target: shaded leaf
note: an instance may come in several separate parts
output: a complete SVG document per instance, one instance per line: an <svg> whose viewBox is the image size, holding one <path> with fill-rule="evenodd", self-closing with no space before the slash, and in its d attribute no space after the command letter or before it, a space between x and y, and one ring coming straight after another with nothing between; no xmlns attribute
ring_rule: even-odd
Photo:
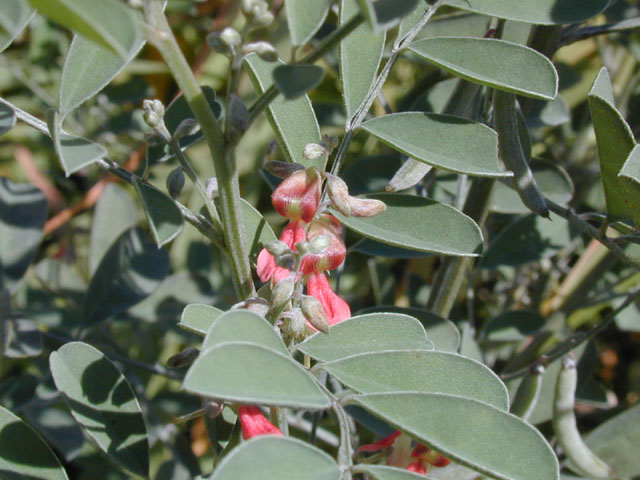
<svg viewBox="0 0 640 480"><path fill-rule="evenodd" d="M27 0L3 0L0 4L0 52L4 51L23 30L36 12L30 6Z"/></svg>
<svg viewBox="0 0 640 480"><path fill-rule="evenodd" d="M11 130L15 126L16 120L15 111L8 105L0 101L0 135L4 134Z"/></svg>
<svg viewBox="0 0 640 480"><path fill-rule="evenodd" d="M557 95L558 85L558 76L552 63L548 58L532 49L513 43L496 39L453 37L437 37L418 40L407 48L418 56L466 80L517 94L540 99L551 100Z"/></svg>
<svg viewBox="0 0 640 480"><path fill-rule="evenodd" d="M264 244L277 238L271 227L266 221L260 212L248 202L241 198L241 213L243 222L245 238L247 243L246 246L251 256L254 257L258 255Z"/></svg>
<svg viewBox="0 0 640 480"><path fill-rule="evenodd" d="M253 343L272 350L283 355L289 355L287 348L273 326L262 317L255 313L247 310L238 309L228 311L217 317L213 324L208 330L201 348L203 352L219 344L232 341Z"/></svg>
<svg viewBox="0 0 640 480"><path fill-rule="evenodd" d="M4 407L0 406L0 476L9 480L68 480L67 474L52 450L30 426Z"/></svg>
<svg viewBox="0 0 640 480"><path fill-rule="evenodd" d="M508 341L520 341L540 330L546 323L545 319L535 311L519 310L505 312L489 320L484 329L484 338L491 341L497 341L501 342Z"/></svg>
<svg viewBox="0 0 640 480"><path fill-rule="evenodd" d="M624 201L636 225L640 227L640 147L636 145L625 162L618 175L619 183L622 185Z"/></svg>
<svg viewBox="0 0 640 480"><path fill-rule="evenodd" d="M0 318L0 327L3 330L0 336L4 344L0 349L4 356L11 358L25 358L38 356L42 351L42 345L43 341L41 333L34 321L23 316L13 315L4 319Z"/></svg>
<svg viewBox="0 0 640 480"><path fill-rule="evenodd" d="M325 159L321 157L313 160L305 160L302 155L305 146L310 143L320 143L321 137L316 117L308 97L304 96L290 100L283 98L277 98L270 103L266 111L270 124L276 135L283 154L287 161L300 163L307 167L314 166L323 171ZM255 89L258 94L262 94L273 84L273 72L283 62L275 62L271 63L260 59L256 54L249 54L245 59L244 65Z"/></svg>
<svg viewBox="0 0 640 480"><path fill-rule="evenodd" d="M35 406L26 410L25 415L28 420L56 450L62 454L66 462L70 462L84 453L86 444L84 433L77 423L64 407L60 408L57 406L46 408Z"/></svg>
<svg viewBox="0 0 640 480"><path fill-rule="evenodd" d="M374 33L370 26L366 24L362 24L343 40L339 46L339 60L340 76L344 101L348 118L352 118L354 114L368 93L377 73L381 60L386 37L385 33ZM340 0L339 20L341 25L346 23L359 11L357 0Z"/></svg>
<svg viewBox="0 0 640 480"><path fill-rule="evenodd" d="M369 256L388 258L403 259L424 258L432 256L434 254L427 252L423 252L401 248L389 245L373 240L367 238L363 238L351 246L349 249Z"/></svg>
<svg viewBox="0 0 640 480"><path fill-rule="evenodd" d="M613 100L613 92L608 72L604 66L600 71L588 96L589 105L597 141L598 153L607 209L607 215L610 220L619 220L629 218L630 215L624 200L623 189L618 174L635 146L635 141L632 133L628 125L616 109Z"/></svg>
<svg viewBox="0 0 640 480"><path fill-rule="evenodd" d="M134 185L141 199L147 219L158 247L162 246L174 239L182 230L184 222L182 215L179 209L171 198L150 184L134 181Z"/></svg>
<svg viewBox="0 0 640 480"><path fill-rule="evenodd" d="M83 317L86 324L94 324L122 312L148 297L160 284L168 272L169 264L168 255L164 250L158 249L154 242L141 230L137 228L131 228L123 233L109 249L104 256L91 280L85 297Z"/></svg>
<svg viewBox="0 0 640 480"><path fill-rule="evenodd" d="M0 288L4 286L9 292L13 291L35 257L42 235L42 230L47 217L47 200L40 190L30 184L14 183L5 177L0 177Z"/></svg>
<svg viewBox="0 0 640 480"><path fill-rule="evenodd" d="M498 0L445 0L444 4L469 11L510 20L529 23L549 25L554 24L567 24L578 23L593 17L605 9L608 4L608 0L521 0L517 2Z"/></svg>
<svg viewBox="0 0 640 480"><path fill-rule="evenodd" d="M123 59L126 59L139 43L142 36L141 21L138 14L122 2L115 0L29 0L39 13L51 20L95 42L112 51Z"/></svg>
<svg viewBox="0 0 640 480"><path fill-rule="evenodd" d="M557 457L544 438L536 429L517 417L485 403L452 395L411 393L357 395L352 402L361 406L456 462L497 479L512 480L556 480L560 477Z"/></svg>
<svg viewBox="0 0 640 480"><path fill-rule="evenodd" d="M187 373L183 385L184 390L216 399L253 404L263 404L286 407L312 409L321 409L329 407L329 400L315 382L310 373L290 357L277 353L273 350L252 343L240 342L229 342L219 344L200 354Z"/></svg>
<svg viewBox="0 0 640 480"><path fill-rule="evenodd" d="M360 393L391 393L405 391L425 393L439 393L469 398L483 402L505 411L510 407L507 389L500 379L489 368L478 362L454 353L418 350L397 350L354 355L331 362L321 364L315 367L325 370L349 387Z"/></svg>
<svg viewBox="0 0 640 480"><path fill-rule="evenodd" d="M185 307L183 311L178 325L184 329L200 335L205 336L210 327L211 327L218 317L224 313L223 311L215 307L203 304L190 304Z"/></svg>
<svg viewBox="0 0 640 480"><path fill-rule="evenodd" d="M392 148L434 167L454 172L477 176L498 177L513 176L501 167L498 161L497 133L485 125L455 116L414 112L407 112L387 115L372 119L362 124L361 128L368 132Z"/></svg>
<svg viewBox="0 0 640 480"><path fill-rule="evenodd" d="M286 13L292 46L301 46L307 43L323 24L329 10L331 4L331 0L288 0L285 4Z"/></svg>
<svg viewBox="0 0 640 480"><path fill-rule="evenodd" d="M357 217L345 217L339 213L335 213L339 220L349 228L366 237L391 245L419 251L459 256L476 256L482 247L482 234L476 222L452 207L423 197L397 194L374 194L366 197L382 200L386 205L386 211L374 217L365 218ZM440 228L446 224L446 229Z"/></svg>
<svg viewBox="0 0 640 480"><path fill-rule="evenodd" d="M369 22L376 32L387 30L397 25L404 17L412 12L418 4L420 0L358 0L361 10L365 15Z"/></svg>
<svg viewBox="0 0 640 480"><path fill-rule="evenodd" d="M336 462L331 457L321 450L297 439L289 437L271 436L261 436L243 443L232 451L217 467L209 480L262 480L266 479L291 480L340 480L343 476Z"/></svg>
<svg viewBox="0 0 640 480"><path fill-rule="evenodd" d="M322 82L324 75L324 70L319 66L307 64L300 64L298 65L279 65L273 71L273 82L277 89L283 94L286 99L294 99L299 97L318 86Z"/></svg>
<svg viewBox="0 0 640 480"><path fill-rule="evenodd" d="M358 465L358 468L368 474L373 480L431 480L433 477L423 475L410 472L404 469L397 468L384 465Z"/></svg>
<svg viewBox="0 0 640 480"><path fill-rule="evenodd" d="M149 447L145 425L139 404L130 385L121 373L100 351L85 343L79 342L69 342L50 354L50 367L56 387L62 394L73 416L100 449L124 468L136 474L147 477L149 468Z"/></svg>

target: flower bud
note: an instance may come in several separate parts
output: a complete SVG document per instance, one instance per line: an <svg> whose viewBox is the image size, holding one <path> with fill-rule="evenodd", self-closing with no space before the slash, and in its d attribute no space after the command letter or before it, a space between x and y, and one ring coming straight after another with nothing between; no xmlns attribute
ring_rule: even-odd
<svg viewBox="0 0 640 480"><path fill-rule="evenodd" d="M275 257L275 262L277 266L289 270L293 270L296 262L296 256L292 253L290 254L285 254Z"/></svg>
<svg viewBox="0 0 640 480"><path fill-rule="evenodd" d="M227 46L232 49L239 46L242 42L242 37L238 31L231 27L226 27L221 33L219 38Z"/></svg>
<svg viewBox="0 0 640 480"><path fill-rule="evenodd" d="M300 295L299 300L300 308L302 313L306 319L316 329L324 333L329 333L329 323L326 317L322 304L315 297L307 295Z"/></svg>
<svg viewBox="0 0 640 480"><path fill-rule="evenodd" d="M386 210L386 204L380 200L374 199L366 199L354 197L350 197L349 202L351 210L351 215L358 217L373 217Z"/></svg>
<svg viewBox="0 0 640 480"><path fill-rule="evenodd" d="M210 177L206 182L206 193L208 197L212 199L218 196L218 185L217 178L215 177Z"/></svg>
<svg viewBox="0 0 640 480"><path fill-rule="evenodd" d="M208 34L206 38L207 44L215 51L219 53L226 54L230 53L231 49L230 49L229 45L222 40L220 32L213 32Z"/></svg>
<svg viewBox="0 0 640 480"><path fill-rule="evenodd" d="M173 170L169 174L166 181L166 185L168 192L172 198L176 198L181 192L185 184L185 178L182 166L178 166Z"/></svg>
<svg viewBox="0 0 640 480"><path fill-rule="evenodd" d="M351 216L351 210L350 197L347 184L339 177L329 174L325 174L325 178L327 179L327 189L332 206L339 212L348 217Z"/></svg>
<svg viewBox="0 0 640 480"><path fill-rule="evenodd" d="M293 293L295 285L295 275L290 275L290 276L276 283L272 290L270 306L270 312L276 312L282 308L289 300Z"/></svg>
<svg viewBox="0 0 640 480"><path fill-rule="evenodd" d="M184 367L189 366L194 362L199 355L200 351L198 348L192 347L188 347L179 353L172 356L167 360L167 366L175 369Z"/></svg>
<svg viewBox="0 0 640 480"><path fill-rule="evenodd" d="M174 133L173 136L174 139L179 139L185 136L192 135L198 129L198 125L195 119L191 118L186 118L179 124Z"/></svg>
<svg viewBox="0 0 640 480"><path fill-rule="evenodd" d="M320 252L307 254L302 260L300 270L303 275L308 275L338 268L342 263L346 255L346 247L341 236L341 225L336 218L328 215L325 215L313 221L309 227L307 234L307 238L310 243L318 236L329 238L329 245ZM327 239L321 238L317 241L323 245Z"/></svg>
<svg viewBox="0 0 640 480"><path fill-rule="evenodd" d="M280 161L268 161L264 166L265 170L277 177L282 179L286 178L297 171L304 170L304 166L297 163L284 162Z"/></svg>
<svg viewBox="0 0 640 480"><path fill-rule="evenodd" d="M237 95L232 94L229 101L228 110L230 130L230 137L235 140L238 140L244 133L248 127L249 112L247 108Z"/></svg>
<svg viewBox="0 0 640 480"><path fill-rule="evenodd" d="M258 27L265 27L269 25L273 22L274 18L273 13L267 10L262 10L256 12L253 18L253 22L252 23Z"/></svg>
<svg viewBox="0 0 640 480"><path fill-rule="evenodd" d="M155 99L151 100L146 98L143 102L143 118L146 123L152 128L159 128L163 123L164 110L164 106L159 100Z"/></svg>
<svg viewBox="0 0 640 480"><path fill-rule="evenodd" d="M307 160L313 160L324 156L328 153L326 148L319 144L315 143L310 143L305 146L303 152L303 157Z"/></svg>
<svg viewBox="0 0 640 480"><path fill-rule="evenodd" d="M290 247L284 242L280 240L273 240L265 244L265 247L268 252L275 257L285 254L291 254L293 253Z"/></svg>
<svg viewBox="0 0 640 480"><path fill-rule="evenodd" d="M307 333L307 329L306 320L300 309L297 307L283 313L280 317L283 321L283 331L296 340L304 339Z"/></svg>
<svg viewBox="0 0 640 480"><path fill-rule="evenodd" d="M278 213L294 222L301 220L305 222L309 222L314 218L320 202L321 188L321 178L318 172L315 168L311 167L294 173L282 181L272 194L272 202L274 207Z"/></svg>
<svg viewBox="0 0 640 480"><path fill-rule="evenodd" d="M167 140L158 130L154 129L145 133L144 138L147 144L151 146L163 146L167 144Z"/></svg>
<svg viewBox="0 0 640 480"><path fill-rule="evenodd" d="M302 254L320 254L324 252L331 244L332 239L330 235L322 234L317 235L309 241L303 241L296 244L296 249Z"/></svg>
<svg viewBox="0 0 640 480"><path fill-rule="evenodd" d="M204 412L209 418L213 419L219 416L224 408L224 403L221 403L210 400L204 400L203 403L203 408Z"/></svg>
<svg viewBox="0 0 640 480"><path fill-rule="evenodd" d="M248 44L243 47L243 53L248 54L252 53L256 53L262 60L269 62L273 62L277 60L277 53L274 47L270 43L263 41L259 41Z"/></svg>

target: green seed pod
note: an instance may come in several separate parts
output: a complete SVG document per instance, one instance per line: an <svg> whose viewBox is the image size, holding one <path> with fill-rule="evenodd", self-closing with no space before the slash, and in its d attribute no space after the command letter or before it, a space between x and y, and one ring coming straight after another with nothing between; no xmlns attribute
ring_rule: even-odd
<svg viewBox="0 0 640 480"><path fill-rule="evenodd" d="M321 304L315 297L304 295L300 295L299 302L302 313L307 320L318 330L324 333L329 333L329 324Z"/></svg>
<svg viewBox="0 0 640 480"><path fill-rule="evenodd" d="M545 369L543 365L539 364L533 366L527 375L523 379L519 386L511 405L510 412L526 421L529 419L535 408L540 394L542 383L542 379Z"/></svg>
<svg viewBox="0 0 640 480"><path fill-rule="evenodd" d="M513 184L523 203L534 212L549 219L549 211L543 196L537 185L522 148L518 132L518 119L516 111L516 99L514 93L494 90L494 123L498 135L501 158L508 169L514 172Z"/></svg>
<svg viewBox="0 0 640 480"><path fill-rule="evenodd" d="M182 166L178 166L173 170L169 174L166 181L166 185L168 192L172 198L176 198L181 192L185 184L185 177Z"/></svg>
<svg viewBox="0 0 640 480"><path fill-rule="evenodd" d="M558 441L566 456L572 463L574 468L583 475L595 478L608 478L610 470L607 464L595 455L583 441L578 430L574 409L575 399L575 392L577 385L577 373L575 360L570 357L564 357L562 361L562 367L559 373L556 385L554 399L552 424Z"/></svg>

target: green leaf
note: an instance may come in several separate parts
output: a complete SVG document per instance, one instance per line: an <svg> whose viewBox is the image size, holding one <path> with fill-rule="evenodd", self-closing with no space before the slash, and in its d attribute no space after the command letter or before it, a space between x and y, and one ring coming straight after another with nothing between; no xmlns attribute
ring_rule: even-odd
<svg viewBox="0 0 640 480"><path fill-rule="evenodd" d="M73 416L100 449L124 468L138 475L147 477L149 468L149 447L145 425L139 404L130 385L121 373L100 351L85 343L71 341L52 353L49 358L51 371L56 387L62 394Z"/></svg>
<svg viewBox="0 0 640 480"><path fill-rule="evenodd" d="M420 321L426 332L429 339L434 345L436 350L453 352L457 352L460 345L460 332L454 323L435 314L426 310L415 308L406 308L391 306L377 306L362 310L360 313L385 312L396 313L408 315L413 317Z"/></svg>
<svg viewBox="0 0 640 480"><path fill-rule="evenodd" d="M636 145L625 162L618 175L618 179L622 187L624 200L636 226L640 226L640 147Z"/></svg>
<svg viewBox="0 0 640 480"><path fill-rule="evenodd" d="M347 117L352 118L369 91L377 73L381 60L386 37L385 33L374 33L368 24L362 24L343 40L339 46L339 65L342 88ZM339 21L341 25L346 23L357 13L359 8L356 0L340 0Z"/></svg>
<svg viewBox="0 0 640 480"><path fill-rule="evenodd" d="M500 342L511 341L520 341L538 332L546 323L545 319L535 311L521 310L514 310L505 312L489 320L484 329L484 338L487 340Z"/></svg>
<svg viewBox="0 0 640 480"><path fill-rule="evenodd" d="M353 401L428 446L459 463L496 479L511 480L556 480L560 477L557 457L544 438L536 429L517 417L485 403L452 395L411 393L395 393L391 394L375 394L354 396Z"/></svg>
<svg viewBox="0 0 640 480"><path fill-rule="evenodd" d="M279 65L273 71L273 82L276 88L283 94L286 99L294 99L299 97L318 86L322 82L324 75L324 69L315 65L303 64L297 65Z"/></svg>
<svg viewBox="0 0 640 480"><path fill-rule="evenodd" d="M439 393L469 398L483 402L505 411L510 407L507 389L495 373L479 362L457 354L446 352L405 349L401 350L359 354L315 366L327 371L348 387L362 393L391 393L405 391L424 393Z"/></svg>
<svg viewBox="0 0 640 480"><path fill-rule="evenodd" d="M260 212L248 202L241 198L241 204L240 208L243 222L245 238L247 242L247 248L251 257L256 257L267 242L278 239L275 234Z"/></svg>
<svg viewBox="0 0 640 480"><path fill-rule="evenodd" d="M360 465L357 465L357 468L370 476L374 480L431 480L433 477L423 475L410 472L406 470L383 465L371 465L364 464Z"/></svg>
<svg viewBox="0 0 640 480"><path fill-rule="evenodd" d="M399 24L403 17L407 16L415 9L420 0L358 0L361 9L376 33L389 29Z"/></svg>
<svg viewBox="0 0 640 480"><path fill-rule="evenodd" d="M141 198L145 213L158 247L162 246L174 239L182 230L184 224L181 212L173 200L168 196L150 184L142 183L134 180L134 185L136 190Z"/></svg>
<svg viewBox="0 0 640 480"><path fill-rule="evenodd" d="M288 480L340 480L343 476L336 462L331 457L321 450L297 439L291 437L269 436L261 436L243 443L232 451L217 467L209 480L263 480L267 479Z"/></svg>
<svg viewBox="0 0 640 480"><path fill-rule="evenodd" d="M311 409L325 409L331 403L307 371L290 357L277 353L273 350L256 344L243 342L228 342L220 344L200 354L187 373L183 385L184 390L216 399L252 404L264 404L285 407Z"/></svg>
<svg viewBox="0 0 640 480"><path fill-rule="evenodd" d="M217 317L213 324L208 330L201 348L202 352L222 343L235 341L253 343L272 350L283 355L289 355L289 351L280 337L275 331L273 326L262 317L255 313L247 310L239 309L229 311Z"/></svg>
<svg viewBox="0 0 640 480"><path fill-rule="evenodd" d="M34 7L43 15L49 19L109 49L123 59L127 59L130 54L140 42L142 37L141 20L136 12L119 0L29 0Z"/></svg>
<svg viewBox="0 0 640 480"><path fill-rule="evenodd" d="M623 188L618 174L636 144L633 134L621 114L617 111L613 102L613 92L608 72L604 66L600 71L588 96L589 105L595 131L607 209L607 215L611 221L629 218L630 214L624 201Z"/></svg>
<svg viewBox="0 0 640 480"><path fill-rule="evenodd" d="M571 241L571 237L569 227L566 221L560 217L552 213L549 220L534 214L530 214L514 221L492 240L487 251L478 264L479 268L493 269L502 266L516 266L552 256L559 250L568 246Z"/></svg>
<svg viewBox="0 0 640 480"><path fill-rule="evenodd" d="M302 155L305 146L310 143L320 143L321 137L317 120L308 96L303 96L295 99L277 98L271 102L266 112L272 128L276 134L282 152L287 161L300 163L307 167L314 166L320 170L324 170L324 159L305 160ZM271 63L260 59L256 54L251 54L246 57L244 63L256 93L262 94L273 84L273 71L284 62Z"/></svg>
<svg viewBox="0 0 640 480"><path fill-rule="evenodd" d="M0 340L4 343L0 348L0 353L9 358L23 358L36 357L42 353L43 339L40 331L34 321L21 315L11 315L4 319L0 318L0 328L3 330L0 333Z"/></svg>
<svg viewBox="0 0 640 480"><path fill-rule="evenodd" d="M292 45L296 47L306 44L313 36L323 24L332 2L331 0L286 0L285 7L291 41Z"/></svg>
<svg viewBox="0 0 640 480"><path fill-rule="evenodd" d="M547 100L552 100L557 95L558 85L558 75L551 61L543 55L530 48L506 41L495 39L452 37L437 37L418 40L407 48L421 58L434 64L455 75L472 82L529 97Z"/></svg>
<svg viewBox="0 0 640 480"><path fill-rule="evenodd" d="M339 220L349 228L364 236L387 244L419 251L458 256L477 256L482 247L482 233L474 221L454 208L426 198L416 196L397 194L376 194L366 196L383 201L387 206L386 211L374 217L367 218L355 217L345 217L339 213L335 213ZM446 229L441 228L444 224L448 225Z"/></svg>
<svg viewBox="0 0 640 480"><path fill-rule="evenodd" d="M609 0L520 0L516 2L500 0L445 0L445 4L464 10L505 19L528 23L548 25L557 24L555 25L579 23L595 16L608 6Z"/></svg>
<svg viewBox="0 0 640 480"><path fill-rule="evenodd" d="M297 349L319 361L328 362L357 354L399 349L432 350L434 345L429 341L422 325L414 318L407 315L396 313L374 313L356 316L332 326L329 334L316 333L298 345Z"/></svg>
<svg viewBox="0 0 640 480"><path fill-rule="evenodd" d="M630 478L640 476L640 459L636 447L640 442L640 405L635 405L603 423L584 437L585 442L597 456L604 459L613 468L614 478Z"/></svg>
<svg viewBox="0 0 640 480"><path fill-rule="evenodd" d="M351 246L350 245L350 250L369 256L386 258L403 259L426 258L434 255L432 253L422 252L396 247L372 240L367 238L362 238Z"/></svg>
<svg viewBox="0 0 640 480"><path fill-rule="evenodd" d="M60 85L59 102L59 111L63 118L85 101L103 89L137 54L144 44L144 40L141 36L124 58L115 54L110 50L80 35L75 35L65 58Z"/></svg>
<svg viewBox="0 0 640 480"><path fill-rule="evenodd" d="M454 172L477 176L496 177L505 177L512 176L511 172L505 171L498 162L497 134L485 125L455 116L414 112L407 112L387 115L372 119L362 124L362 128L392 148L434 167Z"/></svg>
<svg viewBox="0 0 640 480"><path fill-rule="evenodd" d="M42 237L42 232L47 216L47 200L40 190L30 184L14 183L5 177L0 177L0 288L4 287L11 292L15 289L18 283L35 257Z"/></svg>
<svg viewBox="0 0 640 480"><path fill-rule="evenodd" d="M29 5L28 1L24 0L3 0L0 4L0 52L4 51L22 31L32 18L35 12Z"/></svg>
<svg viewBox="0 0 640 480"><path fill-rule="evenodd" d="M204 336L206 335L208 330L218 317L224 313L223 311L215 307L203 304L190 304L185 307L183 311L178 325L185 330Z"/></svg>
<svg viewBox="0 0 640 480"><path fill-rule="evenodd" d="M35 430L10 411L0 405L0 477L9 480L68 480L68 476L53 451L36 432Z"/></svg>
<svg viewBox="0 0 640 480"><path fill-rule="evenodd" d="M0 136L3 135L9 131L15 126L16 120L15 111L8 105L0 101Z"/></svg>
<svg viewBox="0 0 640 480"><path fill-rule="evenodd" d="M532 159L530 165L535 180L540 190L545 197L561 205L566 205L573 198L574 188L571 179L567 173L561 166L546 160ZM494 192L491 202L491 211L501 213L521 213L523 214L530 213L530 209L524 205L516 191L503 183L497 183Z"/></svg>
<svg viewBox="0 0 640 480"><path fill-rule="evenodd" d="M96 206L91 227L89 263L89 272L93 275L103 257L111 246L122 233L137 223L137 215L136 206L131 196L125 189L114 183L109 183L101 194Z"/></svg>
<svg viewBox="0 0 640 480"><path fill-rule="evenodd" d="M96 323L122 312L143 300L153 293L160 284L168 272L169 262L167 253L163 249L158 249L153 240L139 228L131 228L123 233L112 245L104 256L92 278L84 301L83 314L84 320L87 325Z"/></svg>

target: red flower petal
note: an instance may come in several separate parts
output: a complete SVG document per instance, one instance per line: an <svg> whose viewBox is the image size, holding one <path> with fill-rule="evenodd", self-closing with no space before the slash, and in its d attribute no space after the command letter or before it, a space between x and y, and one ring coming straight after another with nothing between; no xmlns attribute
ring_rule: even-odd
<svg viewBox="0 0 640 480"><path fill-rule="evenodd" d="M259 254L257 260L257 273L261 281L265 282L271 280L276 283L290 275L290 270L277 266L274 258L266 249L262 249ZM281 235L280 240L287 244L291 248L295 250L295 244L305 239L306 235L304 227L298 222L290 222L284 229Z"/></svg>
<svg viewBox="0 0 640 480"><path fill-rule="evenodd" d="M408 465L407 470L411 472L414 472L420 474L426 474L427 472L427 468L425 464L418 460L413 462Z"/></svg>
<svg viewBox="0 0 640 480"><path fill-rule="evenodd" d="M279 429L269 422L269 421L262 413L258 407L244 405L239 407L238 414L240 420L243 437L246 440L256 436L268 434L283 435Z"/></svg>
<svg viewBox="0 0 640 480"><path fill-rule="evenodd" d="M362 445L357 451L357 453L364 452L371 452L381 450L392 446L395 440L401 433L400 431L396 430L391 434L375 443Z"/></svg>
<svg viewBox="0 0 640 480"><path fill-rule="evenodd" d="M341 231L342 227L338 220L329 215L323 215L322 217L313 221L310 225L307 234L307 239L310 240L319 235L327 235L330 239L330 244L328 248L320 254L311 254L306 256L302 262L301 267L302 274L307 275L314 273L320 273L326 270L333 270L339 267L342 263L346 255L346 247L341 236Z"/></svg>
<svg viewBox="0 0 640 480"><path fill-rule="evenodd" d="M333 325L351 317L351 311L349 305L333 291L326 276L320 272L309 276L307 283L307 293L319 300L323 307L329 324Z"/></svg>
<svg viewBox="0 0 640 480"><path fill-rule="evenodd" d="M288 218L293 221L302 220L309 223L314 217L320 202L321 188L322 180L316 169L312 167L308 169L297 171L282 181L272 194L272 202L277 212L281 215Z"/></svg>

